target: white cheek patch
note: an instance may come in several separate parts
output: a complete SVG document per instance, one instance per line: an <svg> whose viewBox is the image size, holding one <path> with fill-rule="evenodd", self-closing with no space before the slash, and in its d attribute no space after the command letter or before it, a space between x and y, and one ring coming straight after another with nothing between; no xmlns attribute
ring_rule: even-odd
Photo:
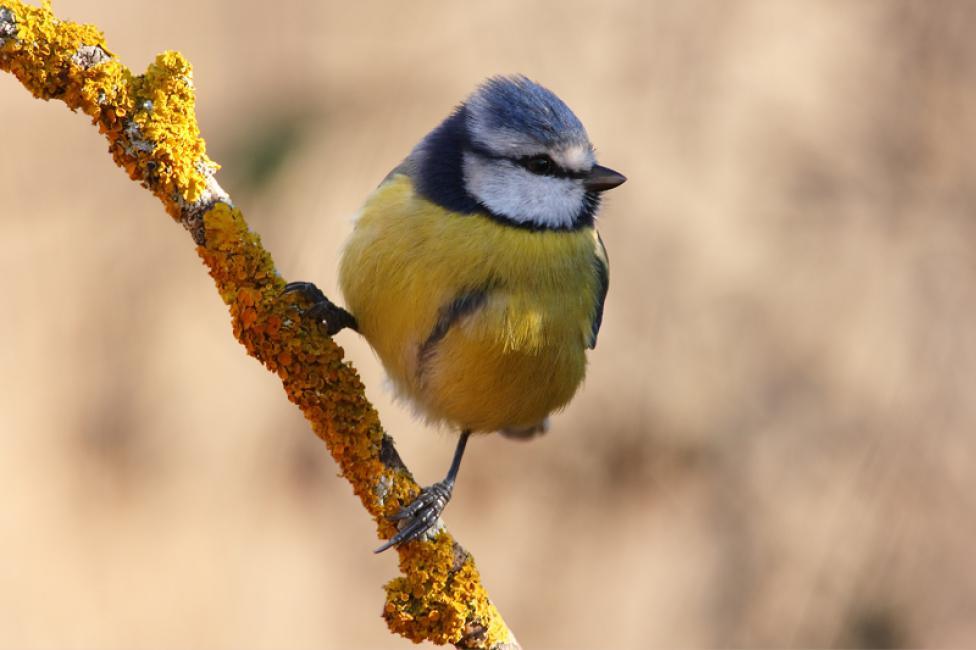
<svg viewBox="0 0 976 650"><path fill-rule="evenodd" d="M571 228L584 206L585 191L580 182L574 179L537 175L509 161L485 158L469 152L464 154L464 180L467 191L491 211L520 223L532 224L545 228Z"/></svg>

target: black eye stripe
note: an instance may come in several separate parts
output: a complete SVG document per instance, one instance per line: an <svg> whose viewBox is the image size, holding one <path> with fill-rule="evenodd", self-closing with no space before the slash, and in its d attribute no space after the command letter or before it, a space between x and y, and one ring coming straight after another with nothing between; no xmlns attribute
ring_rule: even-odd
<svg viewBox="0 0 976 650"><path fill-rule="evenodd" d="M582 172L576 172L565 169L553 161L550 169L544 172L538 172L529 168L530 162L523 158L518 159L508 159L527 170L538 175L560 178L581 179L585 178L586 174Z"/></svg>
<svg viewBox="0 0 976 650"><path fill-rule="evenodd" d="M580 172L568 170L560 166L548 156L543 154L529 156L511 157L497 154L482 147L471 147L472 151L483 157L495 160L504 160L515 164L537 175L554 177L558 178L583 179L587 176L587 172ZM551 163L550 168L543 172L530 168L531 164L543 157Z"/></svg>

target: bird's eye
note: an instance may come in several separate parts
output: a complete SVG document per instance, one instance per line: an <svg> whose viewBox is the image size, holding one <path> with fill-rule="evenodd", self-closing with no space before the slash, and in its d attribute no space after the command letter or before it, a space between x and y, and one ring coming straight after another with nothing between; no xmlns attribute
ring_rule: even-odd
<svg viewBox="0 0 976 650"><path fill-rule="evenodd" d="M535 174L542 175L552 174L556 168L555 164L549 156L544 154L540 154L523 159L523 166L529 171Z"/></svg>

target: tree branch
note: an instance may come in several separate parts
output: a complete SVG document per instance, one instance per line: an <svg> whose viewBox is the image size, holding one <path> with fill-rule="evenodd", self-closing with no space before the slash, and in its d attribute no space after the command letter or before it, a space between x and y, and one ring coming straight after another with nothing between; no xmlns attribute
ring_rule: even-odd
<svg viewBox="0 0 976 650"><path fill-rule="evenodd" d="M162 201L167 212L188 230L231 314L234 334L254 358L279 375L290 400L299 406L376 523L378 535L386 540L396 529L386 518L418 495L419 488L397 454L392 440L384 431L355 370L343 360L343 353L318 324L302 321L291 297L282 296L283 282L257 234L249 230L242 215L213 177L219 167L207 157L196 121L191 65L178 52L161 53L142 75L135 75L115 58L96 27L57 20L48 4L38 8L16 0L0 0L0 68L15 75L36 98L62 100L71 110L84 112L107 138L115 162ZM398 548L401 574L386 585L387 600L383 613L390 629L414 641L429 640L438 644L451 643L460 648L508 649L520 647L483 589L473 558L443 528L433 540L408 543Z"/></svg>

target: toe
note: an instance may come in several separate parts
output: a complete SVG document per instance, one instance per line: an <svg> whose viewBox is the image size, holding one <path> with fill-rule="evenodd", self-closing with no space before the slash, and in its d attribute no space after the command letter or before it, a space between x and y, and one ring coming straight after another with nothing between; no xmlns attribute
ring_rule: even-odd
<svg viewBox="0 0 976 650"><path fill-rule="evenodd" d="M305 296L311 303L318 303L326 299L324 294L314 283L301 281L291 282L286 284L283 291L285 293L299 293Z"/></svg>
<svg viewBox="0 0 976 650"><path fill-rule="evenodd" d="M399 531L389 540L373 552L379 553L393 546L416 539L422 536L435 526L450 497L451 488L448 484L439 483L424 489L417 498L396 513L388 517L389 520L401 522Z"/></svg>

